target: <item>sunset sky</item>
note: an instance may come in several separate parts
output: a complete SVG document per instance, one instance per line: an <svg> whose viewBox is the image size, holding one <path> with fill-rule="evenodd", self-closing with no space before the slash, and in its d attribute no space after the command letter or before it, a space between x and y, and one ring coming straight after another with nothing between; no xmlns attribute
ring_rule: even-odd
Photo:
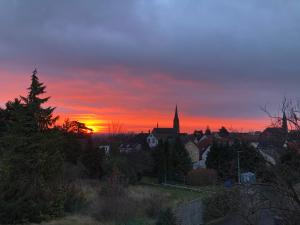
<svg viewBox="0 0 300 225"><path fill-rule="evenodd" d="M167 0L28 0L0 0L0 105L4 106L5 102L26 93L26 89L29 85L31 73L36 66L40 80L47 85L47 94L51 96L50 104L57 107L56 112L62 119L67 117L84 122L97 131L105 131L107 124L111 121L120 121L126 131L147 131L155 126L171 126L175 107L178 104L182 132L191 132L196 129L204 129L207 125L214 129L225 126L232 130L245 131L261 130L271 122L259 107L267 104L275 113L284 95L290 98L299 98L300 68L300 1L296 0Z"/></svg>

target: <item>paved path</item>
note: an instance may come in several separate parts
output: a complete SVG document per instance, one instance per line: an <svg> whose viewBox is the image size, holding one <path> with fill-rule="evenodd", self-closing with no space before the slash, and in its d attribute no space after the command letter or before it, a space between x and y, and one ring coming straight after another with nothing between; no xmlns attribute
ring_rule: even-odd
<svg viewBox="0 0 300 225"><path fill-rule="evenodd" d="M203 223L203 208L202 201L200 200L193 200L193 201L186 203L183 204L176 208L175 213L175 214L177 220L177 224L180 225L202 225Z"/></svg>
<svg viewBox="0 0 300 225"><path fill-rule="evenodd" d="M260 218L258 224L259 225L275 225L275 222L272 213L268 210L263 210L261 213ZM245 224L241 218L237 216L231 216L233 217L228 217L225 219L219 222L213 223L213 225L245 225Z"/></svg>

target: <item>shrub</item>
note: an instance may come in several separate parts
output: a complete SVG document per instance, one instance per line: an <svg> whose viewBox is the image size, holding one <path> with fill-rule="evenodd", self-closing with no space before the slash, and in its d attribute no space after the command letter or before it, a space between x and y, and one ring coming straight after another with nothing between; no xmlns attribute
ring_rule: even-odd
<svg viewBox="0 0 300 225"><path fill-rule="evenodd" d="M124 181L124 177L118 170L114 170L111 176L107 178L106 182L103 186L98 194L98 198L93 215L97 220L102 221L111 221L112 219L118 223L124 223L131 219L136 218L137 213L140 207L138 207L137 201L133 199L128 196L127 187L126 185L127 181Z"/></svg>
<svg viewBox="0 0 300 225"><path fill-rule="evenodd" d="M217 173L215 170L211 169L197 169L189 172L187 178L187 184L197 186L204 186L216 184L217 180Z"/></svg>
<svg viewBox="0 0 300 225"><path fill-rule="evenodd" d="M124 196L100 196L96 206L95 212L93 213L93 217L100 221L113 221L117 223L121 223L123 224L132 219L137 218L139 212L141 207L138 203L138 202L133 199L128 197L127 195L122 195Z"/></svg>
<svg viewBox="0 0 300 225"><path fill-rule="evenodd" d="M161 211L161 212L158 219L156 223L156 225L176 225L176 220L174 215L171 209L170 208L166 208L168 209Z"/></svg>
<svg viewBox="0 0 300 225"><path fill-rule="evenodd" d="M161 210L161 208L162 200L163 200L161 196L157 194L155 194L151 196L151 197L144 200L145 204L144 204L146 208L145 211L146 211L146 215L151 218L156 218L159 214Z"/></svg>
<svg viewBox="0 0 300 225"><path fill-rule="evenodd" d="M90 206L89 211L93 217L99 221L113 222L115 224L145 224L136 222L139 221L144 221L139 219L149 218L154 219L158 217L161 208L164 203L163 196L157 193L151 193L151 190L138 187L129 187L131 188L122 187L122 191L116 191L117 193L113 195L113 191L108 189L109 184L105 184L105 188L99 189L97 200L93 202Z"/></svg>
<svg viewBox="0 0 300 225"><path fill-rule="evenodd" d="M106 178L106 181L102 188L100 195L111 196L120 196L124 195L125 189L128 185L128 180L116 167L111 174L111 175Z"/></svg>
<svg viewBox="0 0 300 225"><path fill-rule="evenodd" d="M65 197L64 208L65 212L70 212L68 213L75 212L76 212L84 208L87 204L87 200L85 195L81 188L74 184L68 184L64 186L65 193Z"/></svg>
<svg viewBox="0 0 300 225"><path fill-rule="evenodd" d="M204 208L205 206L204 215L204 221L208 221L226 216L227 215L232 212L236 211L238 207L239 197L239 193L238 189L233 189L229 190L225 190L218 193L209 197L204 200Z"/></svg>

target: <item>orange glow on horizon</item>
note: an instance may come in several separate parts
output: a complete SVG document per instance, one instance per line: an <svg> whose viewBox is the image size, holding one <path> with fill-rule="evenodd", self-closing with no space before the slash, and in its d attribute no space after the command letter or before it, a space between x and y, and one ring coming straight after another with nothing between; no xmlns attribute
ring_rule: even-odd
<svg viewBox="0 0 300 225"><path fill-rule="evenodd" d="M172 122L173 118L172 115L166 115L157 113L153 118L145 118L132 113L133 114L127 113L122 116L122 120L117 120L120 118L105 118L105 116L94 114L78 114L66 115L62 118L68 118L71 120L75 120L84 123L89 128L93 129L93 133L104 133L108 132L108 127L111 121L120 121L120 125L123 127L122 132L147 132L152 130L156 126L158 121L159 127L172 127ZM181 132L191 133L195 130L205 130L208 125L212 131L216 131L224 126L230 131L234 132L238 132L261 131L270 125L269 121L265 118L252 119L233 118L235 119L224 118L202 117L190 117L185 115L181 116L179 114L180 118L180 122ZM63 120L60 120L59 123L63 123Z"/></svg>
<svg viewBox="0 0 300 225"><path fill-rule="evenodd" d="M151 77L135 77L131 82L127 82L130 78L126 71L115 70L109 73L111 77L107 82L94 79L95 74L88 71L79 71L83 77L69 77L54 76L41 72L40 81L45 83L47 87L47 91L46 96L52 96L46 106L56 106L55 114L61 116L57 124L62 124L66 118L84 123L96 133L103 133L108 132L108 128L112 121L120 121L124 132L147 132L152 130L158 123L160 127L172 127L174 114L175 101L178 97L180 124L181 132L186 132L191 133L195 130L204 130L208 126L214 131L218 130L221 126L225 126L229 131L260 131L270 125L268 117L263 115L255 117L243 118L238 117L232 118L197 115L190 115L180 103L190 104L194 104L194 100L189 103L189 99L181 98L180 100L181 95L176 95L176 90L190 90L189 94L197 93L199 89L209 92L223 93L225 91L221 87L213 83L178 80L163 74L157 74ZM4 71L0 69L1 87L2 94L0 97L0 107L5 107L5 102L21 95L26 96L27 90L30 80L29 73ZM197 103L200 107L207 107L204 101ZM11 82L16 78L19 82ZM169 110L164 106L170 106Z"/></svg>
<svg viewBox="0 0 300 225"><path fill-rule="evenodd" d="M70 115L65 115L59 118L63 118L58 121L58 123L62 124L64 120L68 118L70 120L78 121L85 124L87 127L93 130L93 133L102 133L106 131L107 127L107 123L106 121L101 119L94 114L74 114Z"/></svg>

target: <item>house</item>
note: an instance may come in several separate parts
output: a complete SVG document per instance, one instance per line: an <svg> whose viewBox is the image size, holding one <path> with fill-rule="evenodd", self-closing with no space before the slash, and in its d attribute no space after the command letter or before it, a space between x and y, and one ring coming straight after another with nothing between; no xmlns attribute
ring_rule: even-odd
<svg viewBox="0 0 300 225"><path fill-rule="evenodd" d="M108 144L106 145L100 145L99 148L100 150L104 150L104 151L107 156L110 152L110 145Z"/></svg>
<svg viewBox="0 0 300 225"><path fill-rule="evenodd" d="M206 161L211 148L211 145L207 147L203 153L202 152L201 158L199 162L200 168L206 168Z"/></svg>
<svg viewBox="0 0 300 225"><path fill-rule="evenodd" d="M137 152L135 151L147 150L149 147L147 142L147 138L148 134L143 132L136 135L132 136L131 135L129 139L123 141L123 143L121 143L119 147L119 151L122 153Z"/></svg>
<svg viewBox="0 0 300 225"><path fill-rule="evenodd" d="M197 144L197 146L199 150L199 161L196 163L194 163L193 168L195 169L202 168L206 168L206 160L212 144L213 142L213 137L211 136L204 135Z"/></svg>
<svg viewBox="0 0 300 225"><path fill-rule="evenodd" d="M222 137L215 133L214 134L208 135L204 135L197 144L196 144L199 150L199 161L195 163L194 162L193 168L195 169L202 168L206 168L206 161L209 153L213 144L213 140L217 141L218 143L222 145L226 145L228 144L229 146L233 145L234 142L232 138L228 137Z"/></svg>
<svg viewBox="0 0 300 225"><path fill-rule="evenodd" d="M257 146L257 149L265 159L267 161L272 164L276 164L276 162L284 152L285 151L286 143L287 140L285 131L281 128L276 128L270 127L272 128L266 128L262 133L259 139L259 142Z"/></svg>
<svg viewBox="0 0 300 225"><path fill-rule="evenodd" d="M141 151L142 149L142 145L138 143L134 143L132 144L128 143L126 144L121 144L119 147L120 154L121 153L128 153L137 151Z"/></svg>
<svg viewBox="0 0 300 225"><path fill-rule="evenodd" d="M264 158L265 160L274 165L276 164L276 163L284 152L287 147L289 132L288 134L287 119L284 112L283 114L282 123L282 127L269 127L264 130L261 134L259 138L259 142L257 148L258 150Z"/></svg>
<svg viewBox="0 0 300 225"><path fill-rule="evenodd" d="M198 162L200 157L200 152L198 147L193 141L189 140L188 140L184 142L184 146L187 152L188 152L193 164Z"/></svg>
<svg viewBox="0 0 300 225"><path fill-rule="evenodd" d="M150 148L155 148L158 144L158 140L153 133L152 134L151 132L147 138L147 142Z"/></svg>
<svg viewBox="0 0 300 225"><path fill-rule="evenodd" d="M250 172L247 172L243 173L240 175L242 185L243 184L254 184L256 181L256 177L254 173Z"/></svg>
<svg viewBox="0 0 300 225"><path fill-rule="evenodd" d="M178 134L174 128L154 128L152 132L152 136L153 134L158 140L167 141L169 139L171 139L177 136L177 134Z"/></svg>

